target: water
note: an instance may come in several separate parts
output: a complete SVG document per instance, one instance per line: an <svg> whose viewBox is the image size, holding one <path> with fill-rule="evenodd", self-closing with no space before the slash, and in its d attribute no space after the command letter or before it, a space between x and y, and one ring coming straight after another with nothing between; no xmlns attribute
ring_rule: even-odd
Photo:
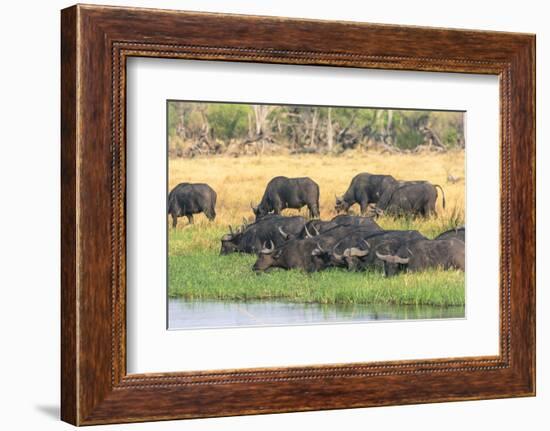
<svg viewBox="0 0 550 431"><path fill-rule="evenodd" d="M293 325L328 323L418 319L435 319L464 318L464 306L452 307L420 306L409 305L405 306L372 304L310 304L267 301L236 302L216 301L193 301L170 298L168 314L169 320L169 329L185 329L256 326Z"/></svg>

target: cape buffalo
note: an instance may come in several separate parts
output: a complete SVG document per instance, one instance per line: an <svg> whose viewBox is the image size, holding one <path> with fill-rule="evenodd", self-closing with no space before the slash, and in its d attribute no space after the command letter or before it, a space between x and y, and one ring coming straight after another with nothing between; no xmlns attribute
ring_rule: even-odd
<svg viewBox="0 0 550 431"><path fill-rule="evenodd" d="M378 202L380 198L387 189L397 185L397 180L390 175L375 175L367 173L360 173L353 178L345 194L336 198L335 210L338 212L347 212L351 206L356 203L360 205L361 214L366 214L368 209L369 204Z"/></svg>
<svg viewBox="0 0 550 431"><path fill-rule="evenodd" d="M383 262L377 256L375 252L382 245L394 249L404 246L411 242L427 239L426 237L416 230L394 230L392 231L371 232L367 234L360 232L354 232L344 238L335 245L331 251L331 261L334 266L347 266L349 270L361 271L371 268L383 269Z"/></svg>
<svg viewBox="0 0 550 431"><path fill-rule="evenodd" d="M263 196L259 205L255 206L251 205L257 220L258 219L272 212L279 215L283 209L288 208L300 209L304 206L308 207L311 217L319 218L319 186L314 181L307 177L299 178L289 178L282 176L278 176L269 181L267 185Z"/></svg>
<svg viewBox="0 0 550 431"><path fill-rule="evenodd" d="M209 185L199 183L195 184L189 183L180 183L169 192L168 199L168 213L172 218L172 225L174 229L177 225L177 221L178 217L186 216L190 224L194 224L193 214L197 214L203 212L210 221L214 220L216 216L215 208L216 204L217 194Z"/></svg>
<svg viewBox="0 0 550 431"><path fill-rule="evenodd" d="M288 217L276 215L272 215L264 218L248 226L243 225L240 229L233 230L230 225L230 232L222 237L220 254L224 255L235 252L248 253L257 253L265 242L273 241L276 246L280 246L287 240L289 235L296 236L303 228L306 221L304 217L298 216Z"/></svg>
<svg viewBox="0 0 550 431"><path fill-rule="evenodd" d="M454 228L442 233L434 239L440 240L441 239L451 239L453 238L461 240L465 243L465 228L463 225L462 227L458 227Z"/></svg>
<svg viewBox="0 0 550 431"><path fill-rule="evenodd" d="M437 188L441 189L442 197L442 205L445 209L445 197L443 189L440 185L434 185L426 181L411 181L409 182L401 182L397 185L386 190L377 204L375 211L379 214L387 214L397 216L408 215L428 217L433 214L436 214L435 206L437 198Z"/></svg>
<svg viewBox="0 0 550 431"><path fill-rule="evenodd" d="M383 230L371 217L366 217L347 215L337 215L331 221L311 220L307 222L298 236L298 238L311 238L332 229L337 226L358 226L370 228L372 232L382 231Z"/></svg>
<svg viewBox="0 0 550 431"><path fill-rule="evenodd" d="M341 257L335 258L335 248L344 242L349 245L350 241L358 242L363 239L382 232L379 230L373 230L373 226L363 225L339 225L316 236L307 239L316 243L316 247L311 253L317 260L318 265L322 265L324 267L333 266L337 267L342 266L346 266L346 262ZM357 250L352 250L351 255L355 256ZM348 249L343 254L348 255Z"/></svg>
<svg viewBox="0 0 550 431"><path fill-rule="evenodd" d="M274 268L291 269L301 269L307 272L314 272L325 268L329 264L323 257L315 255L314 250L318 247L316 241L309 239L300 240L296 239L287 242L280 247L276 247L272 241L264 244L252 269L257 272L268 271Z"/></svg>
<svg viewBox="0 0 550 431"><path fill-rule="evenodd" d="M368 230L368 228L359 226L347 225L340 225L313 238L301 239L292 239L277 248L274 243L269 241L265 243L256 263L253 268L256 271L263 271L272 267L277 267L286 269L299 268L309 272L323 269L330 266L330 255L326 253L320 253L319 250L330 250L339 241L349 235L354 231L363 229Z"/></svg>
<svg viewBox="0 0 550 431"><path fill-rule="evenodd" d="M396 251L385 254L381 252L376 252L378 258L384 262L384 271L386 276L391 276L403 271L420 271L431 268L454 269L465 270L465 243L457 239L450 239L448 240L419 240L400 247Z"/></svg>

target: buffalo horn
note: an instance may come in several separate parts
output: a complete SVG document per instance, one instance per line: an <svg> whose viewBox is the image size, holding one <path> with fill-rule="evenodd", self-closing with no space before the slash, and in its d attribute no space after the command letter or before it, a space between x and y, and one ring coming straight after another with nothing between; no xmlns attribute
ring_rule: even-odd
<svg viewBox="0 0 550 431"><path fill-rule="evenodd" d="M268 249L265 241L262 246L262 250L259 252L262 254L271 254L275 250L275 246L272 240L270 240L270 246Z"/></svg>
<svg viewBox="0 0 550 431"><path fill-rule="evenodd" d="M332 252L333 257L338 261L342 261L344 256L343 254L339 254L336 252L337 248L340 244L343 241L340 241L333 247Z"/></svg>
<svg viewBox="0 0 550 431"><path fill-rule="evenodd" d="M349 255L353 257L363 257L367 255L368 255L369 251L368 249L364 250L361 249L356 247L352 247L349 252Z"/></svg>
<svg viewBox="0 0 550 431"><path fill-rule="evenodd" d="M280 234L281 234L284 239L288 239L289 238L289 234L286 233L281 226L278 226L278 230Z"/></svg>
<svg viewBox="0 0 550 431"><path fill-rule="evenodd" d="M304 225L304 227L307 239L308 238L312 238L314 236L308 231L307 226L308 225Z"/></svg>
<svg viewBox="0 0 550 431"><path fill-rule="evenodd" d="M361 249L356 247L352 247L349 252L349 256L362 257L366 256L369 252L370 246L367 241L363 240L361 241L366 245L367 249Z"/></svg>
<svg viewBox="0 0 550 431"><path fill-rule="evenodd" d="M326 252L318 242L316 245L316 248L312 251L312 255L316 256Z"/></svg>
<svg viewBox="0 0 550 431"><path fill-rule="evenodd" d="M402 264L406 264L409 262L409 258L402 258L396 255L385 255L381 254L378 252L376 252L376 256L381 260L390 263Z"/></svg>
<svg viewBox="0 0 550 431"><path fill-rule="evenodd" d="M315 232L315 236L318 236L319 235L319 231L315 226L313 223L312 225L311 225L313 229Z"/></svg>

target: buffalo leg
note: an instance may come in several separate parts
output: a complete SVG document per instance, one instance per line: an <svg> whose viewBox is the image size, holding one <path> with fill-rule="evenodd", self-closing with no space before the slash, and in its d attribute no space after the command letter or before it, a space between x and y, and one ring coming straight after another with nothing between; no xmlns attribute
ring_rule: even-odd
<svg viewBox="0 0 550 431"><path fill-rule="evenodd" d="M430 217L432 215L437 216L437 211L436 213L435 205L431 205L429 204L424 207L423 216L426 218Z"/></svg>
<svg viewBox="0 0 550 431"><path fill-rule="evenodd" d="M319 218L320 216L320 214L319 209L317 205L308 206L308 207L310 215L310 218Z"/></svg>
<svg viewBox="0 0 550 431"><path fill-rule="evenodd" d="M368 208L368 203L367 201L363 201L361 202L360 203L360 207L361 215L364 216L367 214Z"/></svg>
<svg viewBox="0 0 550 431"><path fill-rule="evenodd" d="M210 221L214 221L216 217L216 214L214 210L211 210L207 212L206 215L209 220Z"/></svg>
<svg viewBox="0 0 550 431"><path fill-rule="evenodd" d="M172 219L172 227L175 229L177 225L177 214L176 216L173 212L171 215Z"/></svg>
<svg viewBox="0 0 550 431"><path fill-rule="evenodd" d="M194 224L194 219L192 214L188 215L187 216L189 223L190 224Z"/></svg>

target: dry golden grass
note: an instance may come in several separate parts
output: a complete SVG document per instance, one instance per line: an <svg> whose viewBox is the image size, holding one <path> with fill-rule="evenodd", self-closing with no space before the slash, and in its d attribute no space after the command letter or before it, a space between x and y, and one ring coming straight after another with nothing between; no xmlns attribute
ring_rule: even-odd
<svg viewBox="0 0 550 431"><path fill-rule="evenodd" d="M170 159L169 164L169 189L181 182L203 182L209 184L217 193L218 197L216 209L217 215L215 223L219 225L240 224L244 218L253 219L250 203L256 204L260 201L268 181L278 175L293 177L309 176L320 185L321 219L329 219L336 215L334 210L335 196L343 194L347 189L353 176L362 172L393 175L396 179L407 180L427 180L444 188L447 203L446 210L441 209L441 196L437 202L438 219L445 220L458 216L464 218L464 151L454 151L442 154L401 154L395 155L372 153L374 152L348 154L341 156L314 155L275 156L230 158L226 157L216 157L185 159ZM454 184L447 183L447 172L462 179ZM202 224L209 223L202 214L196 217L196 223ZM380 219L380 224L387 228L392 228L392 221ZM298 210L286 209L283 214L297 214ZM186 224L186 219L182 218L177 227L182 229ZM358 213L358 206L354 206L353 210ZM300 213L307 214L305 207Z"/></svg>

